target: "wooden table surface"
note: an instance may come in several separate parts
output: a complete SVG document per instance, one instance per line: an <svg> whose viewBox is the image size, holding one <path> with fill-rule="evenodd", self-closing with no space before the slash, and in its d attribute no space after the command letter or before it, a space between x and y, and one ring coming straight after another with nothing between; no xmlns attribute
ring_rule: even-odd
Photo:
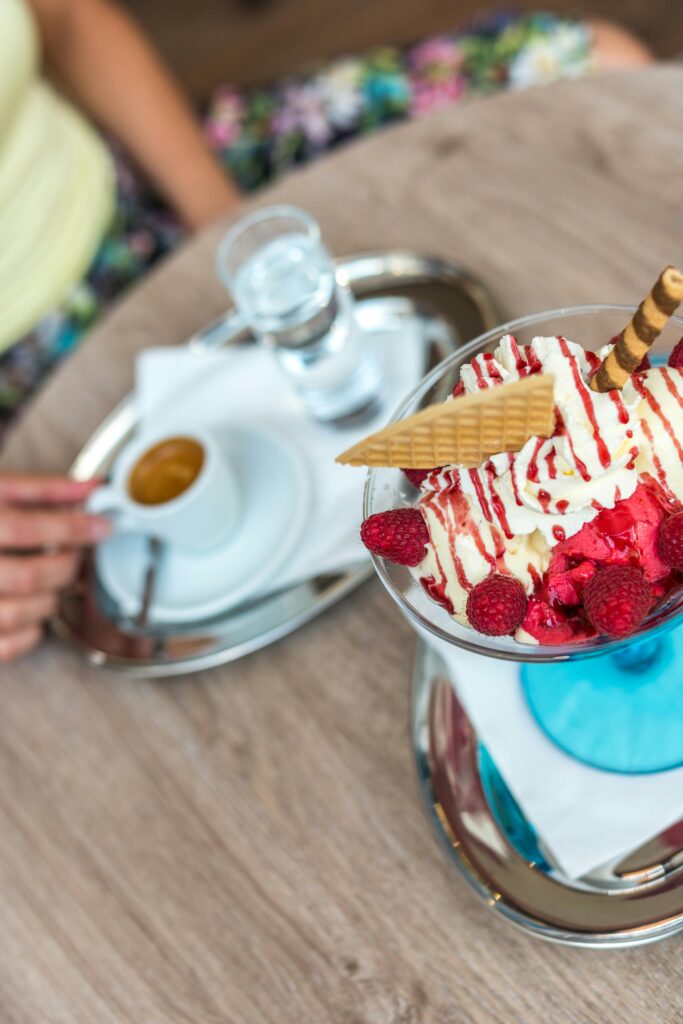
<svg viewBox="0 0 683 1024"><path fill-rule="evenodd" d="M54 641L22 663L2 670L0 740L0 1017L5 1024L573 1024L679 1023L683 1016L683 970L679 940L627 952L599 953L541 945L493 916L454 873L426 825L416 788L407 731L411 632L375 581L300 633L238 664L171 682L136 682L89 668ZM320 221L331 247L339 254L396 246L446 255L482 276L511 315L579 301L638 301L663 264L683 259L683 69L661 67L647 72L556 86L472 104L362 142L279 184L258 200L304 204ZM131 384L133 355L144 346L178 341L220 311L226 300L211 270L218 229L191 243L121 304L47 388L16 432L4 456L4 465L63 470L100 419Z"/></svg>

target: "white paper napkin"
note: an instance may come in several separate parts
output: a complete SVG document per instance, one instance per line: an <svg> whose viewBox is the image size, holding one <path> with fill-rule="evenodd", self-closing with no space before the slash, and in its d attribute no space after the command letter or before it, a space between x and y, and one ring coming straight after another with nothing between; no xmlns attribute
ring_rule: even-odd
<svg viewBox="0 0 683 1024"><path fill-rule="evenodd" d="M423 375L424 351L423 327L417 322L403 321L394 328L372 333L372 340L384 364L386 397L381 414L357 428L340 430L324 426L309 417L293 394L271 353L257 346L232 347L213 352L195 353L184 347L146 349L139 355L136 366L135 398L143 428L148 424L159 425L165 419L187 419L211 428L232 423L269 429L286 438L299 449L308 462L313 484L313 499L308 527L296 555L270 580L266 593L318 575L342 570L369 557L358 536L366 471L335 464L335 457L358 440L384 426L390 414Z"/></svg>
<svg viewBox="0 0 683 1024"><path fill-rule="evenodd" d="M425 634L425 639L437 650L448 666L453 685L481 741L485 744L515 800L568 876L577 878L618 855L629 852L683 817L683 768L650 775L623 775L589 768L565 754L542 733L527 706L519 680L519 667L513 663L498 661L457 649Z"/></svg>

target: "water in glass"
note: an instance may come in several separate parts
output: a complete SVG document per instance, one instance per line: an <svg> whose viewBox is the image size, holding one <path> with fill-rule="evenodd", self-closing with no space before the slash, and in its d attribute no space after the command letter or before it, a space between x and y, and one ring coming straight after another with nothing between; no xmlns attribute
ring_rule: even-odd
<svg viewBox="0 0 683 1024"><path fill-rule="evenodd" d="M230 273L229 283L237 308L260 340L272 348L285 372L313 415L322 420L337 420L374 408L380 394L381 376L379 361L356 323L353 298L346 286L337 280L333 262L320 240L316 224L301 211L293 211L286 223L287 230L274 231L271 237L263 236L267 221L263 211L259 214L260 242L240 253ZM295 213L307 218L296 224ZM224 260L235 254L224 250ZM284 220L281 211L273 219Z"/></svg>

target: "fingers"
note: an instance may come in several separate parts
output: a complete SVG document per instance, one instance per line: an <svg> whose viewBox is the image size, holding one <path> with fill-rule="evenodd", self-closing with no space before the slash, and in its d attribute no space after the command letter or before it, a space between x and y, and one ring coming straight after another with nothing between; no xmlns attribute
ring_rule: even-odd
<svg viewBox="0 0 683 1024"><path fill-rule="evenodd" d="M23 597L15 596L11 597L0 597L0 635L15 633L24 629L41 623L53 615L57 606L57 594L46 592Z"/></svg>
<svg viewBox="0 0 683 1024"><path fill-rule="evenodd" d="M48 505L65 506L82 503L101 484L99 480L81 482L55 476L30 476L9 474L0 476L0 549L33 551L37 549L56 548L76 549L96 543L111 534L112 526L108 519L74 510L39 508ZM63 550L56 553L27 555L0 553L0 663L8 662L28 652L40 642L43 622L55 612L59 592L73 582L79 570L80 554L77 550Z"/></svg>
<svg viewBox="0 0 683 1024"><path fill-rule="evenodd" d="M66 506L83 502L99 484L98 480L80 482L58 477L41 477L10 474L0 476L0 550L31 550L47 548L76 549L103 539L111 533L111 523L103 517L88 515L76 510L29 508L20 506ZM75 549L50 554L26 555L0 553L0 663L12 661L38 645L42 636L42 623L56 611L58 592L75 580L80 562L80 553Z"/></svg>
<svg viewBox="0 0 683 1024"><path fill-rule="evenodd" d="M9 596L15 595L26 596L62 589L70 584L76 577L80 561L77 553L68 551L49 555L41 555L28 557L0 555L0 595Z"/></svg>
<svg viewBox="0 0 683 1024"><path fill-rule="evenodd" d="M84 500L101 484L101 480L76 481L65 477L12 474L2 474L0 478L0 502L23 504L65 504L78 503Z"/></svg>
<svg viewBox="0 0 683 1024"><path fill-rule="evenodd" d="M0 663L9 662L25 654L40 643L43 631L37 626L29 626L12 633L0 635Z"/></svg>
<svg viewBox="0 0 683 1024"><path fill-rule="evenodd" d="M47 547L76 547L93 544L110 535L112 527L110 521L103 517L68 511L44 511L22 510L10 507L0 508L0 548L21 549L37 549Z"/></svg>

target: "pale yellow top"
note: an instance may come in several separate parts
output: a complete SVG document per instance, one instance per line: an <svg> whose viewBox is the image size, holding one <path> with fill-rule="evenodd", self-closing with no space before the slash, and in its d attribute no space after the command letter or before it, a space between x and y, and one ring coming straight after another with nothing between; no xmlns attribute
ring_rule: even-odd
<svg viewBox="0 0 683 1024"><path fill-rule="evenodd" d="M0 0L0 353L20 338L66 297L70 289L84 276L111 219L114 199L113 164L106 147L90 124L41 77L39 71L39 39L32 15L23 0Z"/></svg>

